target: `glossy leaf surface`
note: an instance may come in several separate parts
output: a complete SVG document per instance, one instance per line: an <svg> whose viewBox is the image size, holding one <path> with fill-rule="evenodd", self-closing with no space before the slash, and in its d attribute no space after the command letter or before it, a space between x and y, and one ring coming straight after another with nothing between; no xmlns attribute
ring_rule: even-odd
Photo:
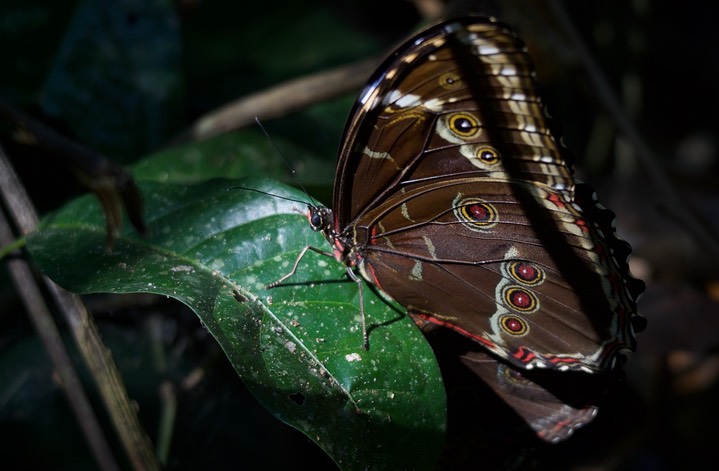
<svg viewBox="0 0 719 471"><path fill-rule="evenodd" d="M301 205L250 191L229 188L238 185L302 199L303 194L260 180L214 180L190 187L146 182L141 186L146 202L150 235L143 239L128 228L118 239L112 253L106 253L104 225L98 203L91 197L80 198L46 219L27 243L34 258L51 278L71 291L120 293L141 292L162 294L178 299L192 308L221 345L233 365L255 396L276 416L304 432L330 454L343 469L365 469L432 468L442 442L445 408L444 393L435 359L423 337L398 306L388 304L369 289L365 289L365 302L371 350L363 351L356 284L347 281L341 263L311 252L302 260L298 274L281 286L267 291L263 287L288 272L301 249L308 244L323 248L328 247L320 235L309 230Z"/></svg>

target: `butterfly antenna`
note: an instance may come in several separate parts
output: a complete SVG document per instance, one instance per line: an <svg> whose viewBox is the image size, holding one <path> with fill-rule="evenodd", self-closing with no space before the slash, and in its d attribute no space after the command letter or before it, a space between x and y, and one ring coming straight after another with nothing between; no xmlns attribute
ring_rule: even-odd
<svg viewBox="0 0 719 471"><path fill-rule="evenodd" d="M233 189L237 189L255 192L261 194L288 201L299 203L304 205L308 205L306 201L301 200L280 195L265 191L254 188L242 186L233 186L228 188L228 190Z"/></svg>
<svg viewBox="0 0 719 471"><path fill-rule="evenodd" d="M280 158L294 178L300 188L307 196L312 203L312 206L318 206L318 203L314 200L305 187L297 175L296 171L290 164L284 156L273 139L272 138L257 116L254 117L255 121L275 150Z"/></svg>

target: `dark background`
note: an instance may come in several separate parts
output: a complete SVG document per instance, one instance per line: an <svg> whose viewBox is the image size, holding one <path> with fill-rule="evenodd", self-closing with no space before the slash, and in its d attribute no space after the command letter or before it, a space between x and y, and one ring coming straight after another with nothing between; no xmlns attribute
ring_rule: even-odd
<svg viewBox="0 0 719 471"><path fill-rule="evenodd" d="M422 17L410 1L143 1L139 0L29 1L4 0L0 6L0 99L35 116L128 166L167 146L199 116L227 102L302 75L381 54L416 28ZM529 46L548 108L576 159L578 175L596 187L602 201L617 213L618 232L634 246L633 271L649 285L639 306L650 327L639 336L639 349L627 366L627 388L589 425L564 445L517 451L519 469L574 469L583 468L629 470L713 469L719 454L719 380L719 282L715 257L696 241L664 199L666 195L613 123L546 2L500 1L494 2L449 2L452 12L487 11L514 27ZM712 2L644 2L562 2L652 153L654 165L668 174L679 192L680 206L714 235L719 230L717 160L719 37L716 30L717 7ZM181 396L168 469L215 469L256 468L333 469L334 465L310 440L270 417L245 390L221 352L190 311L174 302L152 302L150 309L130 300L117 306L95 296L94 314L123 374L150 436L157 432L158 384L163 380L181 381L193 368L202 367L206 378ZM46 354L34 335L4 270L0 273L0 469L94 469L94 463L53 376ZM326 160L326 175L306 175L324 196L330 193L336 151L355 92L265 124L271 134ZM7 126L0 124L0 140L43 213L83 191L65 168L52 159L16 142ZM170 358L168 369L158 374L150 367L156 331ZM476 469L492 469L476 449Z"/></svg>

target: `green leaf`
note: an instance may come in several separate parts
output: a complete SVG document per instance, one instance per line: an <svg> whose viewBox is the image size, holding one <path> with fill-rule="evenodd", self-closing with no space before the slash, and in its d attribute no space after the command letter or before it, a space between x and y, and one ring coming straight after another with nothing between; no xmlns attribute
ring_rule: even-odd
<svg viewBox="0 0 719 471"><path fill-rule="evenodd" d="M160 151L140 161L133 169L133 176L139 180L153 180L172 183L190 183L203 181L212 178L233 178L260 175L277 179L289 179L291 175L278 152L274 147L268 137L257 129L245 129L240 131L220 135L204 141L194 142ZM296 144L292 141L273 136L273 140L279 149L292 163L292 167L305 185L332 185L333 171L330 161L334 161L334 154L324 159Z"/></svg>
<svg viewBox="0 0 719 471"><path fill-rule="evenodd" d="M74 292L155 293L174 297L192 308L220 344L240 376L268 410L318 443L343 469L431 469L435 466L445 427L445 398L438 367L430 347L401 307L387 303L370 289L364 289L367 325L370 331L370 351L363 350L357 285L346 280L344 265L310 251L302 260L297 274L278 287L266 291L264 286L287 273L304 246L329 247L320 234L312 232L304 217L305 205L250 191L230 188L237 185L299 199L307 199L300 192L265 180L215 180L191 186L146 182L141 185L147 207L149 236L143 239L128 228L118 239L112 254L104 251L105 226L98 203L90 196L80 198L44 220L37 232L28 238L28 247L38 264L55 281Z"/></svg>

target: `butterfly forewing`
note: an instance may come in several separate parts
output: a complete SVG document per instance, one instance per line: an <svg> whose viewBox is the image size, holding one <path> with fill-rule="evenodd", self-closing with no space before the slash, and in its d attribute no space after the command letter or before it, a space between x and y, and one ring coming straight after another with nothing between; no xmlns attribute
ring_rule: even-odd
<svg viewBox="0 0 719 471"><path fill-rule="evenodd" d="M479 342L495 354L527 369L535 366L592 371L610 369L619 351L634 348L630 317L634 315L636 291L628 290L626 260L616 261L612 252L627 253L622 242L615 238L608 216L589 219L585 213L603 214L591 198L577 199L569 161L551 132L535 89L532 66L521 42L505 27L489 20L475 18L446 22L431 28L404 44L385 62L362 93L346 129L335 182L334 225L340 244L347 244L347 263L357 265L363 275L407 308L417 319L447 326Z"/></svg>
<svg viewBox="0 0 719 471"><path fill-rule="evenodd" d="M516 177L525 176L529 180L545 179L571 190L571 174L547 129L539 99L536 94L530 64L520 40L495 22L462 24L445 23L419 34L417 39L402 46L381 66L361 96L348 125L337 171L334 203L339 229L349 226L365 211L381 203L382 198L415 182L422 184L426 178L441 178L462 172L494 174L505 172L498 158L492 159L484 145L491 142L495 149L514 146L513 159L518 169ZM465 158L447 158L447 152L452 152Z"/></svg>

